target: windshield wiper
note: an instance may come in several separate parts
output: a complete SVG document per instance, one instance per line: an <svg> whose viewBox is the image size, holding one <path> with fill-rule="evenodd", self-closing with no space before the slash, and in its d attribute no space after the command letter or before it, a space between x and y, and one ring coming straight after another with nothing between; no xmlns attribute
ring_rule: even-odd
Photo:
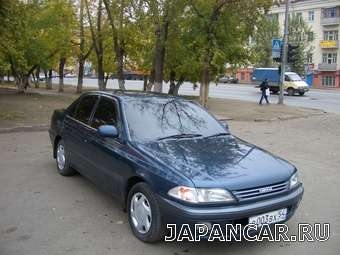
<svg viewBox="0 0 340 255"><path fill-rule="evenodd" d="M223 133L218 133L208 136L204 137L206 138L217 137L221 136L225 136L230 135L230 133L222 132Z"/></svg>
<svg viewBox="0 0 340 255"><path fill-rule="evenodd" d="M157 141L168 139L174 139L189 138L200 137L203 135L199 134L189 134L183 133L181 134L177 134L164 137L156 139L159 140Z"/></svg>

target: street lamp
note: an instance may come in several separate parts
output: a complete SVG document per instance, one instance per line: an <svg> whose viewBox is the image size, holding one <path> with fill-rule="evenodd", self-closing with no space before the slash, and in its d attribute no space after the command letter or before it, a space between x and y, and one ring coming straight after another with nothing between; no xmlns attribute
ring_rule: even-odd
<svg viewBox="0 0 340 255"><path fill-rule="evenodd" d="M284 34L282 47L282 51L283 55L281 59L281 64L280 83L280 90L278 104L283 104L283 86L285 74L286 65L287 57L287 53L288 33L288 29L289 19L288 17L290 0L286 0L285 5L285 15Z"/></svg>

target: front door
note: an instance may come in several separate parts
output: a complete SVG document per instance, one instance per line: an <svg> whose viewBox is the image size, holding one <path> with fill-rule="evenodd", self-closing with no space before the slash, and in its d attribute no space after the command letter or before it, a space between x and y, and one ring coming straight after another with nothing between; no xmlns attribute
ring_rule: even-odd
<svg viewBox="0 0 340 255"><path fill-rule="evenodd" d="M91 127L92 129L88 137L87 148L87 156L90 161L90 165L94 172L94 182L107 191L114 195L119 196L122 189L124 173L128 173L130 168L128 166L122 154L126 145L122 142L120 118L118 112L117 103L114 99L105 96L101 96L91 121ZM116 127L120 135L116 138L111 138L103 137L98 134L97 129L103 125L112 125Z"/></svg>

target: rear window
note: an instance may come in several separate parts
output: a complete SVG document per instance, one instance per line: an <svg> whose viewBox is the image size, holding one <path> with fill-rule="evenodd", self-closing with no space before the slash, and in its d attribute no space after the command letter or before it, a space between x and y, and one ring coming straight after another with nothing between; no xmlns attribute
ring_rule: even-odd
<svg viewBox="0 0 340 255"><path fill-rule="evenodd" d="M92 95L94 96L87 96L81 99L76 108L72 116L74 118L86 124L90 123L89 122L92 110L96 102L97 102L98 96Z"/></svg>

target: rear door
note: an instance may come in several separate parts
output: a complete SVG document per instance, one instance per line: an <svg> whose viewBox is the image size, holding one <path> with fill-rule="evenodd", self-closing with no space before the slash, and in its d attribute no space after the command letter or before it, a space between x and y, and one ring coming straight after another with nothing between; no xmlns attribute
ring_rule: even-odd
<svg viewBox="0 0 340 255"><path fill-rule="evenodd" d="M65 144L67 152L69 153L69 157L71 165L77 169L78 171L87 176L90 174L89 170L89 160L86 154L86 145L88 141L88 137L92 129L89 123L94 110L94 108L97 103L99 98L98 95L88 95L81 97L78 104L75 108L74 112L67 115L65 120L64 127L64 132L63 136L65 140Z"/></svg>

